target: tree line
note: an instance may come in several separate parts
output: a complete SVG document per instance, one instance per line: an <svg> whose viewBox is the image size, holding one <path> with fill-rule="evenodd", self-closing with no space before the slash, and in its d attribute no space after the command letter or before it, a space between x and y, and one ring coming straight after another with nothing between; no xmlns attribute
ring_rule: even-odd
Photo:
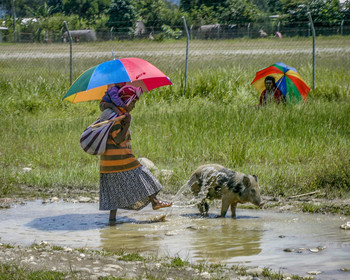
<svg viewBox="0 0 350 280"><path fill-rule="evenodd" d="M3 0L2 9L6 11L5 26L9 28L9 32L13 31L13 18L16 17L16 22L22 32L31 32L43 37L43 32L58 33L62 31L62 22L67 21L71 29L94 29L96 32L110 30L133 33L137 21L142 21L146 26L165 31L172 31L170 27L183 27L183 16L188 25L200 26L209 24L242 25L249 23L270 21L277 18L281 22L295 23L308 21L308 12L311 12L315 26L331 26L342 21L350 23L350 0L343 1L335 0L180 0L178 5L168 0ZM24 23L22 18L29 18Z"/></svg>

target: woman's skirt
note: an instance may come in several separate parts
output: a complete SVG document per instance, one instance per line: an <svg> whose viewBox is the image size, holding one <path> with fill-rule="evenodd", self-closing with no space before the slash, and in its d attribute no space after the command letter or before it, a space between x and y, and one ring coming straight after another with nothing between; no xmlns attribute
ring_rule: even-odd
<svg viewBox="0 0 350 280"><path fill-rule="evenodd" d="M113 210L117 209L140 210L150 203L149 195L156 194L162 189L162 185L146 167L141 166L135 169L127 171L111 173L100 173L100 210Z"/></svg>

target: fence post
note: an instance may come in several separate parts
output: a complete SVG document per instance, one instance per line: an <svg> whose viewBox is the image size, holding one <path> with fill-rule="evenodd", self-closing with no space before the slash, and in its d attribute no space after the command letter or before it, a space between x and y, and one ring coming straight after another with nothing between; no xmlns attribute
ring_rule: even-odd
<svg viewBox="0 0 350 280"><path fill-rule="evenodd" d="M311 14L312 13L308 12L309 22L310 20L310 25L312 30L313 42L313 90L315 90L315 35L316 37L315 32L315 30L312 19Z"/></svg>
<svg viewBox="0 0 350 280"><path fill-rule="evenodd" d="M248 33L248 38L250 38L250 25L251 25L249 22L247 27Z"/></svg>
<svg viewBox="0 0 350 280"><path fill-rule="evenodd" d="M13 12L12 10L13 16L13 22L14 34L13 32L14 38L14 42L18 41L17 40L16 31L17 33L16 26L16 15L15 4L15 0L12 1L12 6Z"/></svg>
<svg viewBox="0 0 350 280"><path fill-rule="evenodd" d="M73 81L73 67L72 50L72 38L66 21L64 21L64 22L67 32L69 38L70 48L70 85L72 85Z"/></svg>
<svg viewBox="0 0 350 280"><path fill-rule="evenodd" d="M341 22L340 33L342 37L343 35L343 30L344 20L342 20Z"/></svg>
<svg viewBox="0 0 350 280"><path fill-rule="evenodd" d="M183 22L184 20L184 25L187 37L186 53L186 57L185 72L185 78L184 93L186 92L187 85L187 81L188 65L188 59L189 43L189 34L185 18L186 17L182 16Z"/></svg>
<svg viewBox="0 0 350 280"><path fill-rule="evenodd" d="M114 27L111 27L110 32L110 40L113 40L113 31Z"/></svg>

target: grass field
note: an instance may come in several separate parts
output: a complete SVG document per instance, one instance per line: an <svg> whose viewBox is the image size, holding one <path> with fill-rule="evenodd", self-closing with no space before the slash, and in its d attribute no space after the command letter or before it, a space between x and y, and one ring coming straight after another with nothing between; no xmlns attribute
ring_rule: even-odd
<svg viewBox="0 0 350 280"><path fill-rule="evenodd" d="M133 112L132 134L134 151L138 157L147 157L160 168L175 170L171 180L162 180L166 190L175 193L186 181L194 169L200 164L214 162L239 171L258 175L264 194L287 196L319 189L326 190L329 197L349 196L350 178L350 85L349 38L345 37L317 38L318 52L316 58L316 89L310 93L306 104L282 106L268 106L257 110L259 94L250 84L258 70L278 61L294 66L309 85L312 86L312 43L310 39L203 41L190 41L188 88L184 91L185 41L157 42L109 42L74 45L74 79L84 70L111 57L111 49L119 56L137 56L149 60L166 73L173 82L172 86L161 88L145 94ZM43 191L32 195L45 195L48 189L61 186L72 188L99 189L99 158L84 153L79 146L79 134L99 116L98 101L73 104L60 101L69 87L69 46L61 44L54 45L0 44L0 53L8 55L0 57L0 116L2 121L0 127L0 197L20 195L24 186L37 186ZM23 167L31 167L32 171L24 172Z"/></svg>

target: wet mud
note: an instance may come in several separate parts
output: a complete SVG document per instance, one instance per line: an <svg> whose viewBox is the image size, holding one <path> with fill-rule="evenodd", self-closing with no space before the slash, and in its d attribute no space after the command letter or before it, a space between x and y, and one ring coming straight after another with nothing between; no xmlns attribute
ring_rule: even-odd
<svg viewBox="0 0 350 280"><path fill-rule="evenodd" d="M192 263L208 262L230 265L241 264L249 266L269 267L274 270L304 276L315 275L316 279L350 279L350 232L339 227L348 220L343 216L281 212L274 210L237 209L237 219L225 218L216 218L220 210L214 207L209 217L200 217L197 207L182 207L178 206L154 211L149 206L140 211L118 210L116 223L108 223L108 212L98 211L98 203L71 203L60 201L43 204L41 200L29 201L22 205L17 204L10 208L0 210L0 242L24 246L43 241L63 247L102 249L112 252L125 251L161 257L179 257Z"/></svg>

